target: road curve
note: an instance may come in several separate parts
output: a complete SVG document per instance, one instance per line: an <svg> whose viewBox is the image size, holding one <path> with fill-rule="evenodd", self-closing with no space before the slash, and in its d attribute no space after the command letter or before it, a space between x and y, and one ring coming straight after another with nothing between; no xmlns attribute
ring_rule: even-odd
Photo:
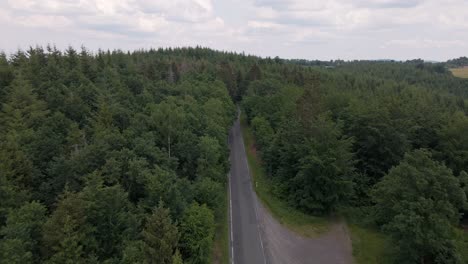
<svg viewBox="0 0 468 264"><path fill-rule="evenodd" d="M276 221L268 211L259 201L252 187L252 183L242 136L239 117L231 128L229 136L231 169L229 176L230 206L230 251L231 263L240 264L346 264L353 263L351 243L345 224L340 223L333 224L328 232L316 238L304 238L292 232Z"/></svg>

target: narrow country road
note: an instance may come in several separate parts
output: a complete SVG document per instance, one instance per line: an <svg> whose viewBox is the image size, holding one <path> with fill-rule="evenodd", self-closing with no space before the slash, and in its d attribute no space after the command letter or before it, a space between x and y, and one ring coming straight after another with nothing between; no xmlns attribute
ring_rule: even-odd
<svg viewBox="0 0 468 264"><path fill-rule="evenodd" d="M250 173L243 141L239 118L238 118L231 129L229 136L231 169L229 174L230 208L230 249L231 263L240 264L348 264L353 262L352 257L351 243L345 225L340 223L333 224L328 232L316 238L304 238L290 231L275 220L259 201L253 189Z"/></svg>
<svg viewBox="0 0 468 264"><path fill-rule="evenodd" d="M258 218L258 214L256 196L252 188L251 180L240 127L240 122L238 117L231 129L229 136L231 169L229 174L230 178L230 206L231 210L230 225L231 247L230 251L231 257L231 263L243 264L252 263L261 264L267 263L263 246Z"/></svg>

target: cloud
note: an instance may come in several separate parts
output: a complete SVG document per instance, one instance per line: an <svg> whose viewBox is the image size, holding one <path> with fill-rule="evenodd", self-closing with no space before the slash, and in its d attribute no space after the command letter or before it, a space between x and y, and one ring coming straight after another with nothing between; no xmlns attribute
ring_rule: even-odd
<svg viewBox="0 0 468 264"><path fill-rule="evenodd" d="M0 49L13 50L19 46L24 47L38 43L56 43L64 45L85 45L102 48L115 47L130 49L154 46L206 45L217 49L243 51L266 56L298 57L315 59L354 58L391 58L426 57L430 59L448 58L459 55L466 55L467 34L462 33L468 29L468 2L464 0L319 0L157 0L0 0L0 34L5 37L0 41Z"/></svg>
<svg viewBox="0 0 468 264"><path fill-rule="evenodd" d="M256 9L256 11L258 18L263 19L274 19L279 17L278 12L271 7L260 7Z"/></svg>
<svg viewBox="0 0 468 264"><path fill-rule="evenodd" d="M421 0L358 0L360 1L355 1L355 6L363 8L413 8L423 3L423 1Z"/></svg>
<svg viewBox="0 0 468 264"><path fill-rule="evenodd" d="M191 0L187 1L181 0L173 0L169 1L161 0L143 0L137 2L137 6L142 12L149 13L157 13L162 14L170 20L192 22L199 22L208 20L214 16L213 11L213 6L210 0Z"/></svg>
<svg viewBox="0 0 468 264"><path fill-rule="evenodd" d="M275 23L263 21L258 21L252 20L254 21L248 21L248 23L247 23L250 28L259 29L279 29L284 28L282 25Z"/></svg>
<svg viewBox="0 0 468 264"><path fill-rule="evenodd" d="M459 40L442 40L422 39L404 39L400 40L391 40L384 44L381 48L388 48L397 46L400 47L416 49L426 48L439 48L437 49L443 48L466 47L468 46L466 42Z"/></svg>
<svg viewBox="0 0 468 264"><path fill-rule="evenodd" d="M64 16L44 15L32 15L28 16L23 16L17 17L15 18L17 23L24 26L36 27L40 27L51 28L49 27L64 28L69 27L73 22L69 19Z"/></svg>
<svg viewBox="0 0 468 264"><path fill-rule="evenodd" d="M213 12L213 6L210 0L174 0L170 1L160 0L45 0L8 0L5 9L9 10L9 22L26 27L55 27L60 28L69 27L73 30L85 30L104 31L119 34L126 34L130 36L150 34L163 34L180 27L189 28L194 31L221 30L224 25L222 18L216 16Z"/></svg>

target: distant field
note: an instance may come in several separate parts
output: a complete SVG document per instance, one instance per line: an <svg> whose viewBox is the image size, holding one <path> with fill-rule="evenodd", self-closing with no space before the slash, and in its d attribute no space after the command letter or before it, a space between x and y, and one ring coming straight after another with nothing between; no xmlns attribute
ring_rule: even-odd
<svg viewBox="0 0 468 264"><path fill-rule="evenodd" d="M463 67L465 68L453 68L449 70L453 73L454 76L461 78L468 78L468 67Z"/></svg>

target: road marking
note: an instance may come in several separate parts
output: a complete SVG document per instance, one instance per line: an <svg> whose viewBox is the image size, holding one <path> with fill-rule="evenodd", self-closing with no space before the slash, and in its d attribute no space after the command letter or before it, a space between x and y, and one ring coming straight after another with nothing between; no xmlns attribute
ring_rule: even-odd
<svg viewBox="0 0 468 264"><path fill-rule="evenodd" d="M262 236L261 233L260 223L258 215L258 208L257 210L258 204L258 200L256 194L256 193L253 189L253 185L252 180L253 180L252 176L250 172L250 167L247 158L247 154L245 148L243 136L242 132L242 128L240 125L240 121L239 124L239 129L241 133L242 149L243 147L244 154L244 158L246 165L247 163L249 177L250 181L250 189L254 198L254 204L255 202L254 209L255 213L257 222L257 226L262 253L264 261L264 264L266 264L267 263L265 255L265 253Z"/></svg>

